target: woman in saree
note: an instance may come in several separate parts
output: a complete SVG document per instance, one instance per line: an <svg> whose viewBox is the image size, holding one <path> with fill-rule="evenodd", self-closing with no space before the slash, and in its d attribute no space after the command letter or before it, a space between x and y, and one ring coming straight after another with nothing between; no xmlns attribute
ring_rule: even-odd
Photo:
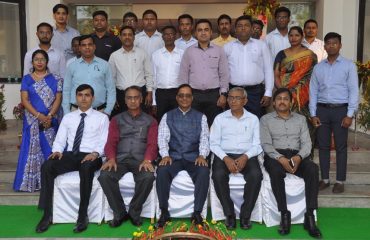
<svg viewBox="0 0 370 240"><path fill-rule="evenodd" d="M23 120L22 139L14 183L12 188L16 191L21 191L32 192L40 190L41 186L41 166L51 153L51 149L58 127L58 113L61 102L62 80L59 76L48 73L47 66L49 60L48 55L45 51L40 49L35 51L32 55L33 72L24 76L21 85L21 102L25 109Z"/></svg>

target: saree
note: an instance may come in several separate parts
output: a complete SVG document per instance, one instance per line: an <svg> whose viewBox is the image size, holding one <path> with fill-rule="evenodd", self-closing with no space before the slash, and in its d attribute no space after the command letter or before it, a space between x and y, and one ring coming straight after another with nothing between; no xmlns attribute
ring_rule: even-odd
<svg viewBox="0 0 370 240"><path fill-rule="evenodd" d="M23 118L22 139L14 183L12 188L16 191L21 191L32 192L40 190L41 186L41 166L51 153L52 145L59 125L58 116L53 117L51 127L47 129L40 128L40 122L35 116L25 109ZM27 91L29 100L32 106L39 112L45 115L49 113L56 98L56 94L62 91L62 79L55 75L51 74L46 75L41 81L35 81L30 74L23 76L20 91Z"/></svg>

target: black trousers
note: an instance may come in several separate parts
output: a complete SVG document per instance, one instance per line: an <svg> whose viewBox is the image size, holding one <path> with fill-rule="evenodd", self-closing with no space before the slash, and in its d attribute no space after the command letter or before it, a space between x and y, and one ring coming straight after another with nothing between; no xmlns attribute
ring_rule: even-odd
<svg viewBox="0 0 370 240"><path fill-rule="evenodd" d="M125 206L120 190L119 185L119 181L127 172L132 172L134 177L135 185L134 195L130 203L129 210L130 217L138 221L142 210L142 207L151 191L153 186L154 178L155 180L154 173L147 171L143 170L139 171L139 166L141 162L135 159L126 159L121 162L117 162L117 171L101 171L100 175L98 179L107 198L109 204L113 211L114 217L118 219L123 216L126 212Z"/></svg>
<svg viewBox="0 0 370 240"><path fill-rule="evenodd" d="M312 161L310 157L307 157L302 160L297 170L294 174L299 177L304 179L305 185L306 209L318 209L318 178L319 180L318 172L319 170L317 165ZM265 153L264 160L264 166L266 170L269 174L271 183L272 190L276 199L279 211L286 211L287 209L286 195L284 178L286 177L286 171L279 162L275 159L271 158ZM295 150L287 150L279 149L278 152L283 155L287 157L288 159L297 154L299 152Z"/></svg>
<svg viewBox="0 0 370 240"><path fill-rule="evenodd" d="M341 127L342 120L347 114L347 106L332 108L323 107L318 105L317 108L317 115L320 119L321 123L321 126L317 128L316 136L319 149L319 159L322 179L329 179L330 159L330 155L331 135L333 131L335 144L336 156L336 180L341 181L346 181L347 163L347 150L348 128Z"/></svg>
<svg viewBox="0 0 370 240"><path fill-rule="evenodd" d="M192 107L197 110L205 114L207 118L208 125L209 127L213 124L214 119L218 114L222 112L222 108L218 107L217 104L218 99L220 95L219 90L219 88L215 88L217 89L201 90L193 89L193 98Z"/></svg>
<svg viewBox="0 0 370 240"><path fill-rule="evenodd" d="M48 160L42 165L41 170L41 187L39 202L39 208L44 210L45 215L51 216L52 212L52 207L54 187L54 180L57 176L68 172L75 171L79 171L80 181L80 203L78 215L78 220L83 220L87 215L87 211L92 188L92 184L95 171L101 168L102 162L101 157L93 161L86 161L81 164L81 162L88 153L79 153L75 155L71 152L64 152L62 158L59 160Z"/></svg>
<svg viewBox="0 0 370 240"><path fill-rule="evenodd" d="M260 102L265 92L265 86L264 84L260 84L252 86L240 86L229 84L229 89L231 89L234 87L241 87L245 89L247 93L247 97L248 101L246 105L244 107L247 111L252 113L258 117L259 118L261 118L265 113L266 115L266 111L264 107L262 107Z"/></svg>
<svg viewBox="0 0 370 240"><path fill-rule="evenodd" d="M174 160L171 165L162 166L158 166L157 171L156 186L160 209L164 210L168 210L168 202L170 189L173 178L182 170L186 170L190 176L193 182L195 187L194 192L194 211L202 212L208 193L209 183L209 168L204 166L195 166L194 162L190 161L182 160Z"/></svg>
<svg viewBox="0 0 370 240"><path fill-rule="evenodd" d="M248 218L250 217L256 202L261 186L262 177L262 173L259 165L257 157L254 157L250 159L249 158L246 165L240 173L243 174L244 178L246 182L244 186L244 193L243 197L244 201L241 207L240 214L240 218ZM213 161L212 172L212 178L217 196L219 199L224 211L225 216L235 216L234 208L234 204L230 196L229 177L230 172L227 167L225 163L219 158L216 155ZM235 159L241 156L241 154L226 154L229 156L234 159Z"/></svg>
<svg viewBox="0 0 370 240"><path fill-rule="evenodd" d="M116 115L125 111L128 110L127 106L125 102L125 90L121 90L117 88L116 89L116 103L117 103L113 109L111 114L111 118ZM143 86L142 88L141 86L143 101L141 104L141 109L147 113L149 112L149 110L145 105L145 99L147 94L146 87L147 86Z"/></svg>
<svg viewBox="0 0 370 240"><path fill-rule="evenodd" d="M177 107L178 105L176 99L177 88L163 89L158 88L155 93L157 108L157 119L159 123L165 113Z"/></svg>

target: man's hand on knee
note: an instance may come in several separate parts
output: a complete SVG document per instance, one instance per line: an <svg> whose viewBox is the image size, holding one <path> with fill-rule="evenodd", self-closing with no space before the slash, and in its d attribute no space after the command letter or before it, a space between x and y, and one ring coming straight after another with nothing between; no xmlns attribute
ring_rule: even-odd
<svg viewBox="0 0 370 240"><path fill-rule="evenodd" d="M170 165L172 164L172 160L169 156L165 156L167 157L162 158L159 164L159 166L163 166Z"/></svg>
<svg viewBox="0 0 370 240"><path fill-rule="evenodd" d="M60 160L62 158L63 154L59 152L55 152L51 154L48 158L50 160L56 160L56 159Z"/></svg>
<svg viewBox="0 0 370 240"><path fill-rule="evenodd" d="M139 167L139 171L141 171L143 168L145 171L154 172L154 168L150 160L143 160Z"/></svg>
<svg viewBox="0 0 370 240"><path fill-rule="evenodd" d="M101 170L105 170L110 171L113 169L116 173L117 169L117 164L115 159L108 159L108 161L107 161L102 165Z"/></svg>
<svg viewBox="0 0 370 240"><path fill-rule="evenodd" d="M204 166L208 167L208 164L206 159L202 156L198 156L196 160L195 161L195 165L198 166Z"/></svg>

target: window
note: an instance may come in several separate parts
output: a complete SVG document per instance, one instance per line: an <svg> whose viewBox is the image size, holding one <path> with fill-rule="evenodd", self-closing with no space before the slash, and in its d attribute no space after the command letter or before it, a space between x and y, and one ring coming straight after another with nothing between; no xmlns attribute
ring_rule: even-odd
<svg viewBox="0 0 370 240"><path fill-rule="evenodd" d="M22 74L22 69L23 65L22 56L24 56L26 49L26 40L25 13L25 0L9 0L5 1L0 1L0 82L17 82L21 80Z"/></svg>

